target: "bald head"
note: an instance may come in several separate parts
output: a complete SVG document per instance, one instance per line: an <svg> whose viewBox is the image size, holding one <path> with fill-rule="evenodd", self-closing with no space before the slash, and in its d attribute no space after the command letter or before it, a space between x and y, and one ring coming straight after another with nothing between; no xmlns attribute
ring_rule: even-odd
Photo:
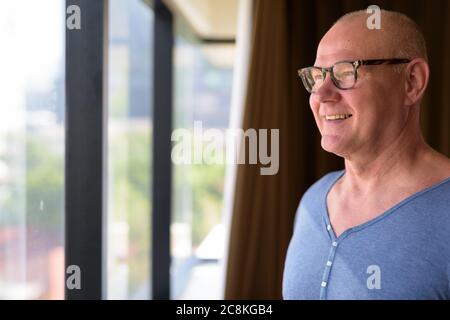
<svg viewBox="0 0 450 320"><path fill-rule="evenodd" d="M370 49L376 48L383 51L381 54L385 55L385 58L407 58L411 59L418 58L422 58L428 61L426 43L422 32L417 24L411 19L402 13L391 11L381 10L381 29L368 29L366 23L370 15L364 10L349 13L340 18L331 29L343 27L352 31L350 35L356 32L365 38L364 44Z"/></svg>

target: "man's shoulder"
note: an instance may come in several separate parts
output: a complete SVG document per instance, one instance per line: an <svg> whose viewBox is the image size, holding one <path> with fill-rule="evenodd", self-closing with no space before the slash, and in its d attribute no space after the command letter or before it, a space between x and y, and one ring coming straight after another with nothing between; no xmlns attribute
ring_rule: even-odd
<svg viewBox="0 0 450 320"><path fill-rule="evenodd" d="M344 174L344 170L330 172L324 175L309 187L302 197L302 201L316 201L324 198L326 194L334 183L336 181Z"/></svg>
<svg viewBox="0 0 450 320"><path fill-rule="evenodd" d="M324 175L318 180L310 186L301 198L300 202L297 209L295 221L295 226L302 212L309 215L312 214L316 217L319 216L312 213L320 212L320 210L324 208L322 207L327 193L334 182L338 180L340 176L344 173L344 170L330 172Z"/></svg>
<svg viewBox="0 0 450 320"><path fill-rule="evenodd" d="M418 193L420 195L425 192L426 196L425 198L434 205L439 206L445 206L448 211L450 204L450 175L443 179L442 179L431 186Z"/></svg>

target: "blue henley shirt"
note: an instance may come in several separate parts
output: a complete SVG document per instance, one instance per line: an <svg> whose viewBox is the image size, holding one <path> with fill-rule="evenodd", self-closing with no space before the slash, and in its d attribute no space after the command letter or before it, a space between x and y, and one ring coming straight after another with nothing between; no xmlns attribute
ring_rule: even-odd
<svg viewBox="0 0 450 320"><path fill-rule="evenodd" d="M450 299L450 178L449 178L406 198L379 216L365 223L347 230L337 238L330 224L326 200L327 194L337 180L344 174L344 170L327 174L309 188L303 196L296 214L293 235L288 248L284 269L283 284L283 299L290 299L430 299Z"/></svg>

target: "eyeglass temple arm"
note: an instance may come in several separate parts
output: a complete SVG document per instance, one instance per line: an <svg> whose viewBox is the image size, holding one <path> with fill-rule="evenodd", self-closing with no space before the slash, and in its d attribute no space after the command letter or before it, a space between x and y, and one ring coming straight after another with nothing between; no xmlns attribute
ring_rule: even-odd
<svg viewBox="0 0 450 320"><path fill-rule="evenodd" d="M408 59L376 59L372 60L361 60L357 61L359 65L375 65L394 64L399 64L408 63L412 60Z"/></svg>

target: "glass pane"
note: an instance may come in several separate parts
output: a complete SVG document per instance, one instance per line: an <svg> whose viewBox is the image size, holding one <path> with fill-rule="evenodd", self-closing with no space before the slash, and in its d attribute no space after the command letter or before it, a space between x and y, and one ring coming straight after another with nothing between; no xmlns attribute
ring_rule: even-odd
<svg viewBox="0 0 450 320"><path fill-rule="evenodd" d="M109 39L108 98L109 108L108 125L108 220L107 267L108 271L107 288L107 299L150 299L150 250L151 192L152 108L152 81L153 13L150 7L141 0L110 0L109 5Z"/></svg>
<svg viewBox="0 0 450 320"><path fill-rule="evenodd" d="M0 94L1 98L0 115L0 299L64 299L64 131L65 25L65 0L5 0L0 2L0 37L2 45L0 52Z"/></svg>
<svg viewBox="0 0 450 320"><path fill-rule="evenodd" d="M174 125L175 131L188 129L191 154L188 161L175 161L173 168L173 194L171 234L172 271L172 299L222 299L223 270L220 263L223 257L224 237L224 229L221 216L224 180L225 176L225 161L209 165L205 157L195 158L196 146L200 146L200 152L205 156L208 144L205 134L210 130L223 137L228 126L234 54L234 45L201 45L182 22L178 20L176 29L175 58L175 96ZM181 141L173 136L174 144L177 149Z"/></svg>

